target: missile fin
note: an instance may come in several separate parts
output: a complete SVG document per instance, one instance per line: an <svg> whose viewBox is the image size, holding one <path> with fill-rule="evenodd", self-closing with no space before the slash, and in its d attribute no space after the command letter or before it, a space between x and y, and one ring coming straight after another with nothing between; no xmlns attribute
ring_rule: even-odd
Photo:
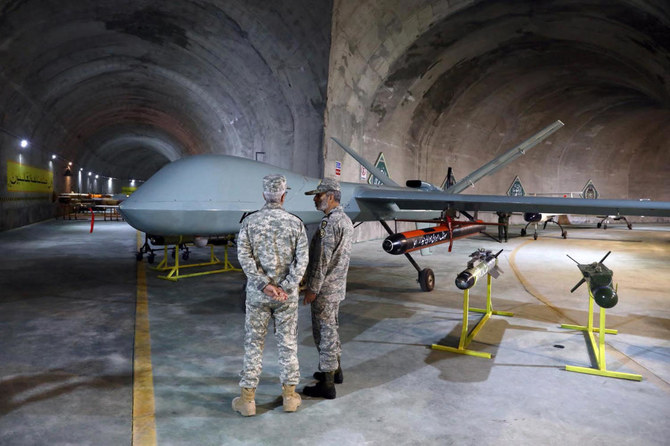
<svg viewBox="0 0 670 446"><path fill-rule="evenodd" d="M602 258L600 262L597 262L601 264L605 261L605 260L611 253L611 251L607 251L609 252Z"/></svg>
<svg viewBox="0 0 670 446"><path fill-rule="evenodd" d="M578 262L570 256L566 254L566 256L572 260L579 265L579 262Z"/></svg>
<svg viewBox="0 0 670 446"><path fill-rule="evenodd" d="M573 292L580 286L585 282L585 279L583 278L571 289L571 293Z"/></svg>

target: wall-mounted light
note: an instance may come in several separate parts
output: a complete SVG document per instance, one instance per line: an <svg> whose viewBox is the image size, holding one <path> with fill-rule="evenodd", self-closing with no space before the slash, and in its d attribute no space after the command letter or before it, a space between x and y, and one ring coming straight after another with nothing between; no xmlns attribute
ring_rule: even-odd
<svg viewBox="0 0 670 446"><path fill-rule="evenodd" d="M98 179L99 177L100 176L96 174L95 177L95 179Z"/></svg>
<svg viewBox="0 0 670 446"><path fill-rule="evenodd" d="M29 141L25 139L22 139L20 142L20 147L24 148L28 147L29 143Z"/></svg>
<svg viewBox="0 0 670 446"><path fill-rule="evenodd" d="M51 157L52 159L53 160L54 160L58 157L54 154L53 153Z"/></svg>
<svg viewBox="0 0 670 446"><path fill-rule="evenodd" d="M92 174L92 173L90 170L88 173L88 176L91 176Z"/></svg>

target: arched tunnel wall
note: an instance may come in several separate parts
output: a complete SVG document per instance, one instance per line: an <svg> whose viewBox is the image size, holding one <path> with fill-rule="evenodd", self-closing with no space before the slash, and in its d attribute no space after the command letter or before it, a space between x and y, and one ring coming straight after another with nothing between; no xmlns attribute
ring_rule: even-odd
<svg viewBox="0 0 670 446"><path fill-rule="evenodd" d="M580 192L590 179L602 198L670 200L670 131L670 4L658 1L462 1L458 2L428 1L404 2L391 0L354 2L335 0L326 125L326 175L336 161L343 161L343 179L361 182L357 165L327 137L337 136L373 162L383 152L392 178L399 182L416 178L440 185L450 165L459 179L559 118L566 126L520 159L478 183L464 193L505 194L517 174L528 193ZM362 238L383 234L379 228L371 224L359 233Z"/></svg>
<svg viewBox="0 0 670 446"><path fill-rule="evenodd" d="M54 216L56 209L54 194L64 192L103 193L110 189L129 186L132 179L146 180L166 163L185 156L203 153L224 153L255 159L316 177L322 170L323 127L330 42L332 0L234 1L208 0L163 2L148 0L134 2L75 0L64 5L46 0L0 1L0 156L2 185L7 184L9 162L26 164L54 178L53 192L25 192L3 188L0 192L0 231ZM68 162L72 162L75 175L68 184L63 176ZM31 141L29 148L17 147L22 137ZM82 182L78 178L79 169L83 169Z"/></svg>
<svg viewBox="0 0 670 446"><path fill-rule="evenodd" d="M261 0L235 1L128 2L83 0L69 2L67 8L46 0L0 1L0 180L7 185L10 162L20 162L53 174L53 193L0 191L1 230L26 224L55 215L54 193L70 190L89 192L117 191L132 179L145 180L167 162L198 153L225 153L257 159L312 176L334 175L336 161L343 162L342 180L361 181L359 166L328 139L334 135L373 161L383 151L392 177L399 182L418 178L440 185L450 165L459 179L559 118L567 125L523 157L465 192L504 194L517 174L527 192L578 192L591 179L602 198L670 200L670 147L670 4L661 0L483 0L285 0L269 4ZM383 234L376 224L357 232L364 238ZM74 162L73 177L62 177L68 161ZM16 145L24 137L32 142L27 149Z"/></svg>

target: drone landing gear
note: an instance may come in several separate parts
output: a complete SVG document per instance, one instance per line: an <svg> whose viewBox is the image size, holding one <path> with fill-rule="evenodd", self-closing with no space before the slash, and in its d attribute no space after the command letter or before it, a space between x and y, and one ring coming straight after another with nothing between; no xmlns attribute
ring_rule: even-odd
<svg viewBox="0 0 670 446"><path fill-rule="evenodd" d="M432 270L428 268L419 271L419 275L418 280L423 291L431 291L434 289L435 281L434 274Z"/></svg>
<svg viewBox="0 0 670 446"><path fill-rule="evenodd" d="M566 240L567 236L567 232L558 221L555 220L554 217L551 217L545 221L542 229L545 230L548 223L553 223L557 225L561 231L561 237ZM533 237L536 241L538 237L538 222L532 222L528 222L524 228L520 231L521 236L525 236L527 234L527 230L528 226L532 223L534 226L534 232Z"/></svg>
<svg viewBox="0 0 670 446"><path fill-rule="evenodd" d="M143 254L147 254L147 260L149 264L153 263L155 259L155 255L154 251L151 247L148 240L148 234L145 234L145 240L143 245L139 249L136 254L136 260L140 262L143 258ZM138 243L139 245L139 240L140 234L138 230Z"/></svg>
<svg viewBox="0 0 670 446"><path fill-rule="evenodd" d="M148 234L145 234L145 240L143 245L139 249L136 254L136 261L142 261L144 254L147 254L147 261L150 265L154 263L156 255L154 249L150 246ZM175 259L178 250L182 250L181 257L185 262L189 259L190 255L189 247L184 243L180 243L171 249L171 257ZM166 256L155 269L161 269L166 263ZM166 255L167 253L167 244L166 246Z"/></svg>
<svg viewBox="0 0 670 446"><path fill-rule="evenodd" d="M601 228L602 226L602 229L606 230L610 221L610 217L606 216L598 223L597 224L597 228ZM611 217L612 220L615 221L623 220L626 224L627 228L632 231L632 223L631 223L627 220L625 216L617 216L615 217Z"/></svg>
<svg viewBox="0 0 670 446"><path fill-rule="evenodd" d="M417 263L409 253L404 254L410 263L415 268L418 273L417 281L418 281L422 290L428 292L433 290L435 285L435 279L433 271L429 268L421 269ZM384 220L379 220L382 225L387 231L391 235L395 234Z"/></svg>

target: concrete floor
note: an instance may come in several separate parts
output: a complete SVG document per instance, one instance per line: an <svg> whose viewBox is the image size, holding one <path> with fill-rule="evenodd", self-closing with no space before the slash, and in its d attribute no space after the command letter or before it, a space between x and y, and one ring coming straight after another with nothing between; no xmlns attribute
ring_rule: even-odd
<svg viewBox="0 0 670 446"><path fill-rule="evenodd" d="M156 271L146 270L154 386L156 435L159 445L301 444L308 445L410 444L507 445L516 444L662 445L670 439L670 269L670 227L636 225L634 232L615 227L604 230L569 227L567 241L548 229L538 240L515 238L503 246L483 237L456 241L451 255L441 246L430 256L414 256L421 265L436 271L436 288L431 294L419 291L414 271L403 258L384 254L378 240L356 244L353 253L346 300L340 309L345 379L333 401L306 398L296 414L282 413L274 339L268 339L262 381L257 393L258 416L246 419L232 412L229 402L239 391L237 386L243 351L243 314L239 306L242 273L230 273L170 282L156 279ZM0 445L116 445L133 443L133 345L137 287L136 232L123 222L99 222L91 235L88 222L56 220L0 233L0 247L5 254L0 264L0 339ZM606 261L619 284L620 302L607 313L607 328L618 329L619 334L606 336L607 370L641 374L641 382L566 372L565 365L592 366L593 360L583 333L559 328L560 323L586 324L588 304L585 288L569 293L581 274L565 253L586 264L598 260L609 250L614 251ZM460 336L463 294L452 284L457 273L464 269L469 254L477 248L506 249L499 259L505 273L493 283L493 309L514 312L514 317L493 316L469 347L494 354L492 360L431 350L429 344L457 345ZM318 359L311 337L309 307L300 306L299 334L302 386L309 384ZM479 284L470 292L471 305L484 306L486 286ZM193 251L191 262L205 257L204 251Z"/></svg>

